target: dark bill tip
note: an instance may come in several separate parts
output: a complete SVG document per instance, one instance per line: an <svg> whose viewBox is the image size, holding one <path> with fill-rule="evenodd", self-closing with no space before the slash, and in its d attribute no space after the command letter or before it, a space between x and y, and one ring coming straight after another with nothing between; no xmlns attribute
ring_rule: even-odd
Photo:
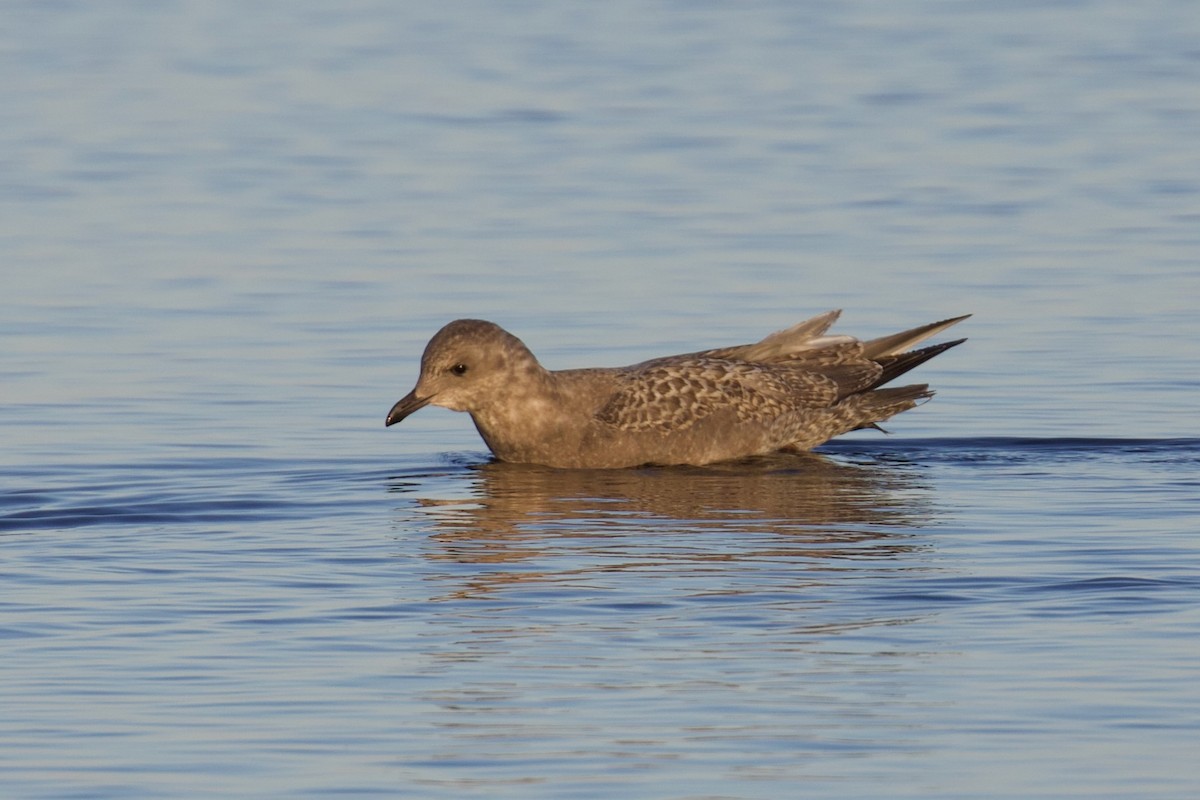
<svg viewBox="0 0 1200 800"><path fill-rule="evenodd" d="M399 401L391 408L387 415L385 422L385 427L398 423L411 414L427 405L431 398L418 397L414 390Z"/></svg>

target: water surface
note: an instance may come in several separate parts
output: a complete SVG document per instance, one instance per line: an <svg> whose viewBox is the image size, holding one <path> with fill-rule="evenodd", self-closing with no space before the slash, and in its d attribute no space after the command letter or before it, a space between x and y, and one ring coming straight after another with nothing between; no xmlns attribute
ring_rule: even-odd
<svg viewBox="0 0 1200 800"><path fill-rule="evenodd" d="M1176 798L1197 795L1200 443L1195 413L1200 332L1200 155L1197 149L1200 18L1188 1L1137 4L765 3L731 9L697 4L471 4L460 11L382 3L13 4L0 38L0 470L0 779L9 798L147 797ZM919 368L939 396L878 432L854 433L811 454L703 468L565 472L492 463L466 417L430 408L385 431L384 413L413 384L423 343L444 322L463 315L495 319L521 336L549 367L606 365L754 340L810 315L844 306L843 330L867 337L966 312L968 343Z"/></svg>

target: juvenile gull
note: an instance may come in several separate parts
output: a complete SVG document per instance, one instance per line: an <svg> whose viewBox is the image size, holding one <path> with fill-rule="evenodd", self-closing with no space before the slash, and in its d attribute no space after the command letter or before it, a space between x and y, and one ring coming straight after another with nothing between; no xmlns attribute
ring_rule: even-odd
<svg viewBox="0 0 1200 800"><path fill-rule="evenodd" d="M385 424L391 426L428 404L470 413L483 439L498 460L570 468L613 468L652 464L705 464L780 451L805 451L847 431L872 427L934 395L925 383L885 389L880 386L966 339L915 349L910 348L969 316L956 317L868 341L826 333L841 313L834 310L772 334L757 343L653 359L625 367L547 371L520 340L491 321L458 319L439 330L425 347L417 386L389 410Z"/></svg>

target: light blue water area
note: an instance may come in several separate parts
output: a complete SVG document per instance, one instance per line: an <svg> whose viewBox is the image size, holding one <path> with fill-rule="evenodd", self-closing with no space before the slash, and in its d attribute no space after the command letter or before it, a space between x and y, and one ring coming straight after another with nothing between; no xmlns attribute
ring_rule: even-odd
<svg viewBox="0 0 1200 800"><path fill-rule="evenodd" d="M610 4L184 3L9 4L0 31L0 604L0 785L10 798L141 797L1181 798L1199 793L1200 431L1196 422L1200 279L1200 17L1189 2ZM413 385L423 343L447 320L470 315L504 323L552 368L610 364L748 341L830 308L846 309L838 329L868 338L964 312L967 342L917 370L939 396L886 426L835 440L815 454L701 468L565 472L492 463L467 417L431 407L385 431L386 410Z"/></svg>

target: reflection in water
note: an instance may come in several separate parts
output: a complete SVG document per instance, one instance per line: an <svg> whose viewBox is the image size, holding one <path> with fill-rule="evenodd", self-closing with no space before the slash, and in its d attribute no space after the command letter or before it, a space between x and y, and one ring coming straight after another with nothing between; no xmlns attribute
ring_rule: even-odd
<svg viewBox="0 0 1200 800"><path fill-rule="evenodd" d="M906 628L929 612L872 600L883 581L929 568L920 531L935 515L920 465L863 463L809 453L703 467L581 471L492 463L393 479L392 490L403 498L397 527L419 538L414 549L425 558L421 604L429 632L416 644L421 672L438 677L435 690L421 693L439 742L438 759L488 764L522 756L531 743L548 763L560 758L578 764L578 751L609 753L635 738L641 750L671 761L684 757L693 744L685 730L744 749L754 741L781 734L802 750L810 735L796 727L795 707L808 707L805 727L825 708L848 709L858 723L885 720L911 691L908 662L936 657L936 651L911 648L883 629ZM614 713L615 735L602 725L581 733L574 715L590 709L605 717ZM710 697L742 716L735 729L714 727ZM846 680L856 686L849 704L836 691ZM571 753L558 748L560 741L571 741Z"/></svg>
<svg viewBox="0 0 1200 800"><path fill-rule="evenodd" d="M468 583L452 592L457 597L492 592L512 583L551 582L593 571L604 572L662 564L691 565L755 561L804 561L808 573L832 569L840 559L888 559L914 550L911 529L928 523L930 513L927 491L913 471L897 465L853 464L814 454L776 456L714 466L623 470L562 470L494 462L468 468L445 479L393 479L392 492L420 493L399 526L432 531L429 559L464 564L509 564L509 569L476 571L447 578Z"/></svg>

